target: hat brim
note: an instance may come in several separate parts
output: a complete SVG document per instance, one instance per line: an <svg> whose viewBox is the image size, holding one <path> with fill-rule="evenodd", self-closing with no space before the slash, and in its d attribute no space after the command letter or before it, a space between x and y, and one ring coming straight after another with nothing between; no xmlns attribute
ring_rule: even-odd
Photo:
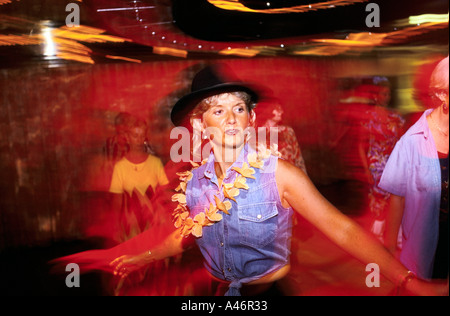
<svg viewBox="0 0 450 316"><path fill-rule="evenodd" d="M238 82L234 83L228 83L220 84L203 89L192 92L184 96L178 100L174 106L171 111L171 119L172 123L176 126L181 126L190 113L202 100L211 96L229 92L235 92L242 91L247 93L251 96L252 102L256 103L258 101L259 97L256 87Z"/></svg>

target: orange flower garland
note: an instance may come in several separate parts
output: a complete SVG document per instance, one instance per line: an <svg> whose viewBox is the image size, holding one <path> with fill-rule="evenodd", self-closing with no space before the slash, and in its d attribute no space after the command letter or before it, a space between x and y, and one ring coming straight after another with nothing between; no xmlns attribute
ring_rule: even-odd
<svg viewBox="0 0 450 316"><path fill-rule="evenodd" d="M224 200L220 200L218 196L214 195L215 204L210 202L209 209L205 208L203 212L198 213L194 218L190 217L190 212L186 204L186 193L187 183L191 180L193 175L192 171L188 171L177 173L181 180L180 185L176 188L177 193L172 196L172 201L179 203L173 212L174 222L174 226L181 229L181 235L187 237L191 234L196 237L201 237L203 233L202 230L204 226L210 226L223 219L223 215L218 212L220 211L228 215L232 205L230 200L236 202L235 197L239 195L239 189L249 190L249 187L246 182L247 178L256 179L253 175L255 172L255 168L259 169L263 168L264 160L270 156L271 151L268 149L260 153L252 153L248 155L248 159L249 163L244 162L242 168L236 167L231 168L239 174L233 183L223 183ZM194 170L204 164L208 160L204 160L200 165L191 161Z"/></svg>

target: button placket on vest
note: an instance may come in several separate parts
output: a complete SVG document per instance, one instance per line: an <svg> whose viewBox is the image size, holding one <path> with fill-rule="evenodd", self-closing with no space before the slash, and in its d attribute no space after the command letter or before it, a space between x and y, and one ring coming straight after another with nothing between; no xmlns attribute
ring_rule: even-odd
<svg viewBox="0 0 450 316"><path fill-rule="evenodd" d="M228 246L226 246L224 242L228 237L228 229L227 224L225 219L223 222L223 235L224 241L221 241L221 246L223 243L223 247L221 247L223 258L224 258L223 263L222 272L226 280L231 280L233 279L233 275L231 272L233 271L232 266L232 253Z"/></svg>

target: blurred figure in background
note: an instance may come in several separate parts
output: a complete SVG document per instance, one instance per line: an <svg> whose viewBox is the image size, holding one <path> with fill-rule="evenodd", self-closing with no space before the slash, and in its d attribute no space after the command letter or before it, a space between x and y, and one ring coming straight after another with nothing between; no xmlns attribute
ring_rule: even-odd
<svg viewBox="0 0 450 316"><path fill-rule="evenodd" d="M334 123L330 137L330 146L333 150L336 166L335 165L336 178L348 182L357 182L358 194L359 196L361 188L371 183L371 177L368 171L366 153L364 142L367 142L366 129L364 126L368 121L367 113L374 104L374 89L372 85L362 84L361 82L355 83L352 79L349 87L342 88L342 95L335 107L331 110Z"/></svg>
<svg viewBox="0 0 450 316"><path fill-rule="evenodd" d="M292 127L285 125L281 125L284 112L279 99L272 97L260 101L261 106L257 109L255 109L256 115L256 123L257 127L266 127L266 144L271 144L270 140L277 139L277 149L281 156L281 157L302 170L307 173L306 167L295 132ZM274 138L272 133L278 134Z"/></svg>
<svg viewBox="0 0 450 316"><path fill-rule="evenodd" d="M132 117L127 120L125 128L125 137L129 151L115 164L113 174L109 191L114 194L112 206L115 211L121 214L120 221L122 228L118 237L118 241L122 242L137 235L148 228L153 217L158 214L153 214L153 209L150 202L157 187L168 184L168 180L161 160L157 157L148 153L147 136L148 128L146 122L136 117Z"/></svg>
<svg viewBox="0 0 450 316"><path fill-rule="evenodd" d="M378 187L378 184L387 161L396 143L403 133L404 120L402 116L394 110L388 107L391 99L391 87L388 79L384 77L375 77L369 79L365 86L373 101L373 105L367 109L366 113L367 121L362 123L365 130L363 134L367 138L360 143L361 149L363 156L364 165L368 173L369 188L368 199L371 219L370 220L371 230L382 242L384 231L386 210L389 197L389 193Z"/></svg>
<svg viewBox="0 0 450 316"><path fill-rule="evenodd" d="M434 100L428 105L430 109L426 110L421 117L405 134L396 145L390 157L382 176L379 186L383 189L391 193L389 212L387 219L386 240L386 245L391 252L395 254L397 235L401 226L402 231L402 247L400 255L400 261L418 276L425 279L436 278L448 278L449 261L448 230L448 178L449 120L449 58L447 57L438 64L432 74L429 87Z"/></svg>
<svg viewBox="0 0 450 316"><path fill-rule="evenodd" d="M378 76L365 78L352 79L351 88L346 90L339 104L334 111L334 116L336 123L335 132L332 144L336 154L337 166L340 170L340 177L350 184L347 192L355 202L355 209L363 215L368 229L381 240L384 229L384 220L389 194L377 186L387 160L397 141L403 132L404 118L389 105L391 98L391 87L387 78Z"/></svg>
<svg viewBox="0 0 450 316"><path fill-rule="evenodd" d="M375 89L375 98L374 100L376 105L384 107L389 107L392 98L391 91L391 85L388 78L380 76L377 76L371 79L371 80L377 89Z"/></svg>
<svg viewBox="0 0 450 316"><path fill-rule="evenodd" d="M144 120L134 116L128 115L121 129L123 137L121 141L125 140L128 150L121 159L115 163L109 191L113 194L111 204L113 213L118 220L117 231L113 233L117 242L121 243L134 237L151 227L157 227L165 216L157 213L153 200L157 188L169 184L161 159L148 153L149 147L147 139L148 126ZM129 280L125 285L123 280L113 279L114 295L123 295L135 290L147 275L164 274L164 261L160 264L153 266L151 270L144 270L137 275L137 279Z"/></svg>
<svg viewBox="0 0 450 316"><path fill-rule="evenodd" d="M115 117L114 124L116 134L106 140L105 153L108 161L113 164L119 160L129 151L129 147L126 136L128 122L132 118L131 114L125 112L121 112Z"/></svg>

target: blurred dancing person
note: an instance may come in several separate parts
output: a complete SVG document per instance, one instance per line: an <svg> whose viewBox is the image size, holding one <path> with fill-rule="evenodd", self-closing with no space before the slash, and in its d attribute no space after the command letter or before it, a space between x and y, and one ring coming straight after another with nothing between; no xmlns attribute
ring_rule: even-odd
<svg viewBox="0 0 450 316"><path fill-rule="evenodd" d="M153 210L150 202L158 186L162 186L168 184L168 180L161 160L157 157L147 152L147 134L148 128L146 123L142 120L134 117L128 119L125 129L125 136L129 149L122 158L115 164L109 191L113 194L113 209L117 210L121 209L121 223L122 229L119 236L119 241L124 241L137 235L148 228L153 217L157 215Z"/></svg>
<svg viewBox="0 0 450 316"><path fill-rule="evenodd" d="M277 149L283 159L284 159L301 169L307 174L305 163L295 132L292 127L282 124L282 122L284 111L279 100L271 97L261 101L257 109L255 109L256 113L257 127L265 127L267 136L266 143L270 143L270 139L277 139ZM271 133L276 133L275 137Z"/></svg>
<svg viewBox="0 0 450 316"><path fill-rule="evenodd" d="M369 187L368 198L371 220L371 230L383 243L383 237L385 226L385 218L390 194L378 187L380 179L387 161L396 143L403 133L404 119L400 114L388 107L391 99L391 88L388 79L384 77L375 77L370 79L370 84L367 84L368 90L372 91L373 104L367 109L366 114L367 120L362 122L364 129L366 140L360 143L363 148L366 160L364 164L369 174Z"/></svg>
<svg viewBox="0 0 450 316"><path fill-rule="evenodd" d="M129 151L129 147L126 136L128 122L132 119L132 115L126 112L121 112L115 117L114 124L116 134L106 140L105 153L108 161L113 164L119 160Z"/></svg>
<svg viewBox="0 0 450 316"><path fill-rule="evenodd" d="M418 276L425 279L436 278L447 278L449 266L448 227L448 178L449 122L449 58L447 57L438 64L432 74L430 84L430 91L434 98L434 104L430 104L430 109L426 110L420 118L405 134L396 145L388 161L379 185L383 189L391 193L389 213L387 218L386 245L393 254L396 250L396 241L400 226L402 230L402 247L400 255L400 261Z"/></svg>

